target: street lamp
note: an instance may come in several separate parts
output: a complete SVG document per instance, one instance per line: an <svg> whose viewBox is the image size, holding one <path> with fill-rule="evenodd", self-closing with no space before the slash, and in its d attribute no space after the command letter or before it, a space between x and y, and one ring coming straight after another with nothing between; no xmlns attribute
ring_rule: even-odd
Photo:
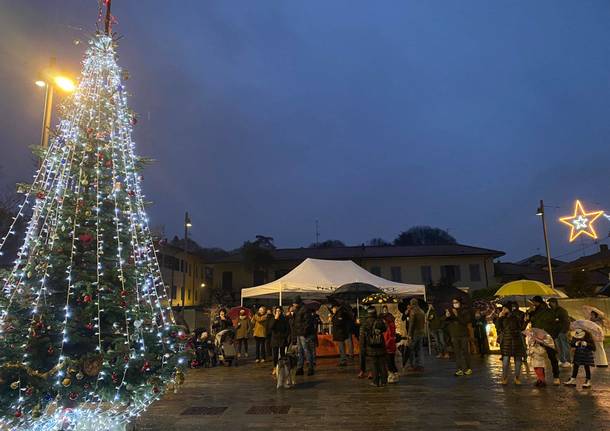
<svg viewBox="0 0 610 431"><path fill-rule="evenodd" d="M543 201L544 200L540 200L540 204L537 210L536 215L541 217L543 229L547 259L547 264L549 273L549 277L551 288L554 289L554 283L552 266L550 252L550 245L548 239L547 229L545 219L545 207Z"/></svg>
<svg viewBox="0 0 610 431"><path fill-rule="evenodd" d="M186 279L186 274L188 267L188 229L192 227L192 223L190 218L188 212L185 212L184 223L184 258L183 279L181 293L181 303L183 308L185 305Z"/></svg>
<svg viewBox="0 0 610 431"><path fill-rule="evenodd" d="M54 88L56 87L65 92L70 92L74 91L76 87L73 80L59 73L55 65L55 58L52 57L48 68L43 71L42 75L35 83L37 86L46 88L45 95L41 141L41 147L45 149L48 145L48 141L51 119L53 100Z"/></svg>

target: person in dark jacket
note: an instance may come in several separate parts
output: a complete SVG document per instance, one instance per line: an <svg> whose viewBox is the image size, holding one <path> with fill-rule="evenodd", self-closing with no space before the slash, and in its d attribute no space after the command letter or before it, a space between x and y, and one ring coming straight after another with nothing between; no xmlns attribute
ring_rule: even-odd
<svg viewBox="0 0 610 431"><path fill-rule="evenodd" d="M346 307L340 304L334 304L331 308L332 314L331 320L332 328L332 334L333 340L337 346L340 355L339 366L347 366L347 361L346 351L347 349L347 340L351 338L351 328L352 324L351 313L346 308Z"/></svg>
<svg viewBox="0 0 610 431"><path fill-rule="evenodd" d="M267 354L272 355L271 330L272 325L273 327L274 319L274 310L268 308L266 312L267 318L264 323L265 329L265 350Z"/></svg>
<svg viewBox="0 0 610 431"><path fill-rule="evenodd" d="M304 375L303 371L305 360L307 360L309 368L307 374L312 376L315 371L315 347L317 335L315 324L311 311L305 307L300 296L297 296L294 301L293 306L295 310L293 322L293 333L296 338L299 349L299 358L296 371L297 375Z"/></svg>
<svg viewBox="0 0 610 431"><path fill-rule="evenodd" d="M213 321L212 328L214 335L217 334L223 330L228 329L233 329L233 324L231 320L227 315L227 310L223 308L219 309L219 313Z"/></svg>
<svg viewBox="0 0 610 431"><path fill-rule="evenodd" d="M452 300L452 310L445 310L445 319L447 326L447 330L450 336L456 360L457 369L454 376L472 375L470 352L469 347L469 333L468 326L472 319L470 312L464 308L461 297L457 297Z"/></svg>
<svg viewBox="0 0 610 431"><path fill-rule="evenodd" d="M571 378L563 384L567 386L576 386L576 378L578 374L579 368L582 364L585 370L586 378L583 388L591 388L591 372L590 367L595 366L594 356L595 346L594 341L589 333L581 329L575 329L574 336L571 345L574 349L574 354L573 369Z"/></svg>
<svg viewBox="0 0 610 431"><path fill-rule="evenodd" d="M436 355L437 358L449 358L449 354L447 353L447 349L445 333L445 321L444 317L438 314L430 301L428 304L428 309L426 313L430 334L435 343Z"/></svg>
<svg viewBox="0 0 610 431"><path fill-rule="evenodd" d="M525 345L521 336L522 331L525 329L525 323L519 314L513 311L514 303L510 302L503 307L495 324L498 334L503 366L502 379L502 385L508 384L508 375L510 371L510 359L514 357L515 367L515 375L514 384L521 385L520 376L523 360L526 354Z"/></svg>
<svg viewBox="0 0 610 431"><path fill-rule="evenodd" d="M477 309L474 314L473 327L475 340L478 353L483 356L489 353L489 345L487 335L487 320L484 314L483 314Z"/></svg>
<svg viewBox="0 0 610 431"><path fill-rule="evenodd" d="M559 333L559 329L553 313L540 296L534 296L531 301L532 305L529 311L529 320L533 328L538 328L543 330L550 334L555 339ZM561 383L559 379L560 371L555 349L545 346L544 346L551 364L554 382L554 385L560 385Z"/></svg>
<svg viewBox="0 0 610 431"><path fill-rule="evenodd" d="M384 338L384 333L387 327L383 319L378 316L375 307L369 307L367 310L367 319L361 326L360 332L361 348L364 348L366 357L370 361L373 374L373 380L372 385L377 387L384 386L387 382L387 356Z"/></svg>
<svg viewBox="0 0 610 431"><path fill-rule="evenodd" d="M278 360L285 352L290 336L290 327L287 319L284 315L281 307L276 307L273 312L273 316L270 318L269 331L270 346L272 354L273 364L274 368L272 373L275 374Z"/></svg>
<svg viewBox="0 0 610 431"><path fill-rule="evenodd" d="M568 334L570 331L570 320L568 312L563 307L559 306L558 302L556 298L550 298L548 302L549 307L554 316L557 329L557 335L554 339L558 352L558 360L560 367L567 368L571 368L570 351L570 345L568 339Z"/></svg>

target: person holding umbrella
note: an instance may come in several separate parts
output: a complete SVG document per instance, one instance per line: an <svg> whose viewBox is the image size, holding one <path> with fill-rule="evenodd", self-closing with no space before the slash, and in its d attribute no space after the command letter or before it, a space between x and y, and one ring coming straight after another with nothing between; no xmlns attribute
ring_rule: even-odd
<svg viewBox="0 0 610 431"><path fill-rule="evenodd" d="M586 380L582 387L587 388L591 388L591 372L590 367L594 365L594 357L595 345L590 333L582 329L579 328L574 331L573 339L571 345L574 349L574 356L572 376L563 385L575 387L576 385L576 378L578 374L579 368L581 365L585 368Z"/></svg>
<svg viewBox="0 0 610 431"><path fill-rule="evenodd" d="M589 315L589 320L597 325L601 328L603 333L605 334L606 321L604 313L598 309L594 307L588 306L583 306L583 310L585 313L585 315ZM601 341L594 339L595 349L594 355L596 367L608 367L607 355L604 348L603 337Z"/></svg>
<svg viewBox="0 0 610 431"><path fill-rule="evenodd" d="M534 296L531 301L532 306L529 311L529 319L533 328L541 329L547 332L555 339L559 333L554 314L540 296ZM557 355L554 349L544 346L551 364L553 376L553 384L557 386L561 384L559 377L560 373Z"/></svg>
<svg viewBox="0 0 610 431"><path fill-rule="evenodd" d="M332 315L331 319L332 329L332 334L333 340L337 346L340 356L338 366L343 367L347 366L347 358L346 353L347 347L347 340L351 338L351 328L352 326L351 313L346 310L345 306L335 303L331 306Z"/></svg>
<svg viewBox="0 0 610 431"><path fill-rule="evenodd" d="M387 382L387 370L386 349L384 335L387 327L383 319L378 316L375 307L371 306L367 309L367 318L361 327L359 340L362 340L361 349L364 349L366 357L368 358L372 366L373 378L371 385L378 387L384 386Z"/></svg>
<svg viewBox="0 0 610 431"><path fill-rule="evenodd" d="M523 359L526 355L525 348L521 334L525 327L524 321L520 317L512 308L518 309L517 303L509 302L503 306L503 308L495 324L500 338L500 348L502 356L502 385L508 384L508 376L510 369L510 359L514 357L515 369L515 376L514 381L515 385L521 385L520 376Z"/></svg>

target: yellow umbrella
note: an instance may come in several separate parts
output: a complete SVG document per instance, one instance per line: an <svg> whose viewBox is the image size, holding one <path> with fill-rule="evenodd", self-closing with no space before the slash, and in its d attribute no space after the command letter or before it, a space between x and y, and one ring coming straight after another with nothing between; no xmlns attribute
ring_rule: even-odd
<svg viewBox="0 0 610 431"><path fill-rule="evenodd" d="M502 297L509 296L557 296L557 292L555 291L549 286L540 282L532 280L519 280L510 282L502 286L494 295Z"/></svg>

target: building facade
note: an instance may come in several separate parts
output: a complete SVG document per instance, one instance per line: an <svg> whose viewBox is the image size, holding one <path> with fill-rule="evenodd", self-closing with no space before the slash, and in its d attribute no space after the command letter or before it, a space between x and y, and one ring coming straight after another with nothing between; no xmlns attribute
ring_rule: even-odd
<svg viewBox="0 0 610 431"><path fill-rule="evenodd" d="M228 256L207 261L204 266L208 277L206 281L215 292L225 292L232 302L239 301L241 289L263 284L279 279L297 266L307 258L338 260L351 260L374 274L393 281L414 284L436 284L442 281L450 283L457 287L474 290L497 286L494 270L494 259L504 255L501 251L456 244L454 245L424 246L364 246L350 247L282 249L270 250L272 257L269 264L255 269L245 261L241 253L235 253Z"/></svg>
<svg viewBox="0 0 610 431"><path fill-rule="evenodd" d="M197 253L185 253L184 249L166 244L159 247L159 251L157 255L161 270L164 282L167 287L172 306L192 306L203 305L209 303L210 295L210 287L212 285L205 282L210 278L206 277L206 267L208 272L210 267L205 265L203 258Z"/></svg>

